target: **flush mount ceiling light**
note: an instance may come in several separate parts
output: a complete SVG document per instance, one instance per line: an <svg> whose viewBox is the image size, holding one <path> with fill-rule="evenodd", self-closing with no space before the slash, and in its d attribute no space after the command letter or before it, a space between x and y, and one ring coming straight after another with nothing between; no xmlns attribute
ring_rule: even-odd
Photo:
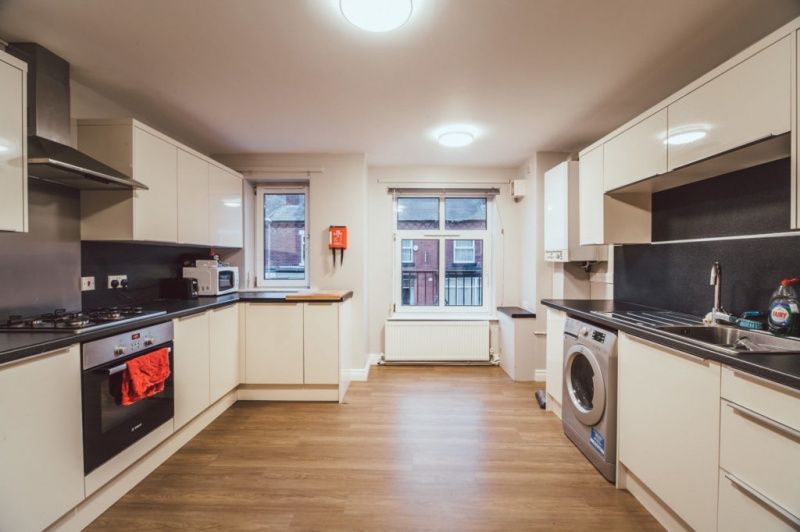
<svg viewBox="0 0 800 532"><path fill-rule="evenodd" d="M474 140L474 136L472 133L464 131L451 131L442 134L438 137L438 141L441 145L449 147L462 147L471 144Z"/></svg>
<svg viewBox="0 0 800 532"><path fill-rule="evenodd" d="M387 32L400 27L410 18L413 9L412 0L340 0L339 4L342 14L350 23L359 28L372 32Z"/></svg>

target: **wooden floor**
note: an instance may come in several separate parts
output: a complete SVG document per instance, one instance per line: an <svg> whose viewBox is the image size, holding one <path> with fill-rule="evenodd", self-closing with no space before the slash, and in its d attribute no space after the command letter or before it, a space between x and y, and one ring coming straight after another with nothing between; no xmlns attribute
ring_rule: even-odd
<svg viewBox="0 0 800 532"><path fill-rule="evenodd" d="M533 393L541 384L513 382L499 367L377 367L372 368L368 382L352 382L344 404L238 402L99 518L86 530L501 530L638 531L663 529L629 493L617 490L603 478L563 434L559 419L538 407Z"/></svg>

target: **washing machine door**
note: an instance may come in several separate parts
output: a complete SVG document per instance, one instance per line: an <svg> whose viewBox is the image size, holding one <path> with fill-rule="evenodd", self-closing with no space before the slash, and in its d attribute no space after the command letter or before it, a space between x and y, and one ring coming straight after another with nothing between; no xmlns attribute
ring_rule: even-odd
<svg viewBox="0 0 800 532"><path fill-rule="evenodd" d="M605 409L606 387L599 365L595 356L589 348L580 344L576 344L569 349L565 355L564 372L564 383L566 394L574 407L574 414L578 421L588 426L596 425L602 417Z"/></svg>

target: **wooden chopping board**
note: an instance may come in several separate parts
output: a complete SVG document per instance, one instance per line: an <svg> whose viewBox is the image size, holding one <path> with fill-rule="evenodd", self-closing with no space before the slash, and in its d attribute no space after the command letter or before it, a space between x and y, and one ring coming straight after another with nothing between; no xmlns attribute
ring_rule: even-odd
<svg viewBox="0 0 800 532"><path fill-rule="evenodd" d="M350 293L350 291L344 290L329 290L325 291L305 291L287 295L285 299L288 300L302 300L325 301L340 301L345 296Z"/></svg>

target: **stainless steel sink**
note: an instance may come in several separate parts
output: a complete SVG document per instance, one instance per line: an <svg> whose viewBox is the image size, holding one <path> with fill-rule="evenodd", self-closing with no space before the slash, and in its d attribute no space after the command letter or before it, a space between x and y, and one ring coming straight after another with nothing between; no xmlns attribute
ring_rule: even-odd
<svg viewBox="0 0 800 532"><path fill-rule="evenodd" d="M670 335L678 336L687 341L731 354L778 353L800 353L800 340L792 338L783 337L764 332L736 328L731 326L719 325L661 325L654 328Z"/></svg>

